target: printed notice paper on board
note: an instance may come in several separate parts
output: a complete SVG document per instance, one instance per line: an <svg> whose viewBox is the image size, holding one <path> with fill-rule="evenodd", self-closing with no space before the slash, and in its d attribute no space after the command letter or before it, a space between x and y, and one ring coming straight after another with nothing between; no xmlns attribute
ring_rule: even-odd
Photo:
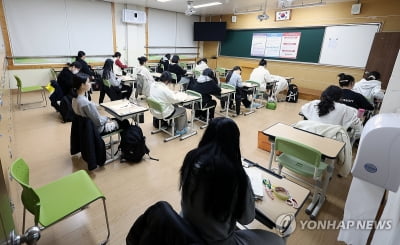
<svg viewBox="0 0 400 245"><path fill-rule="evenodd" d="M296 59L301 36L301 32L292 32L288 33L255 33L253 34L251 50L251 56L260 56L278 58Z"/></svg>

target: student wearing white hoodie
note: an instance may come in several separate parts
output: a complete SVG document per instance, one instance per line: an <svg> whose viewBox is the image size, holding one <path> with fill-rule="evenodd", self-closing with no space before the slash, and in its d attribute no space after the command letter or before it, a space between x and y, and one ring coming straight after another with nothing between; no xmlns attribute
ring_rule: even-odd
<svg viewBox="0 0 400 245"><path fill-rule="evenodd" d="M271 83L272 81L271 76L268 70L266 69L267 61L262 58L259 63L259 66L253 70L251 74L250 73L250 78L249 80L256 82L260 85L260 91L265 91L267 83Z"/></svg>
<svg viewBox="0 0 400 245"><path fill-rule="evenodd" d="M383 93L381 89L381 82L379 81L380 77L380 73L376 71L372 71L372 72L367 73L366 78L361 79L360 81L355 84L352 90L359 93L363 95L367 98L368 101L372 103L374 102L374 98L381 99L382 99L384 94Z"/></svg>
<svg viewBox="0 0 400 245"><path fill-rule="evenodd" d="M207 63L208 63L207 59L205 58L200 59L199 62L198 60L194 69L195 71L199 71L200 74L202 74L205 69L209 68Z"/></svg>
<svg viewBox="0 0 400 245"><path fill-rule="evenodd" d="M302 106L301 111L304 116L309 120L315 121L323 123L336 125L340 125L346 130L351 127L355 130L354 135L355 140L360 137L362 129L362 124L360 120L357 116L357 110L351 107L344 104L339 103L339 101L342 96L342 89L337 86L331 85L326 89L322 92L320 100L314 100Z"/></svg>

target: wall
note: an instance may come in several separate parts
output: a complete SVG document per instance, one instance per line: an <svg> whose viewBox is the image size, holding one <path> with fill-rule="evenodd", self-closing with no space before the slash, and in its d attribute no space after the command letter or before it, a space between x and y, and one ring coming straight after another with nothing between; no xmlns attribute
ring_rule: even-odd
<svg viewBox="0 0 400 245"><path fill-rule="evenodd" d="M274 22L275 10L271 9L266 12L270 16L270 20L259 22L256 17L260 13L243 15L237 15L237 23L231 23L231 15L214 17L214 21L219 21L220 18L227 23L228 29L279 28L290 27L314 26L343 24L381 22L382 24L382 31L400 31L400 1L394 0L362 0L361 15L350 15L351 6L354 2L345 2L316 7L293 9L291 21ZM343 72L353 75L357 80L361 79L364 69L350 68L310 64L273 61L268 61L268 68L272 74L295 77L294 81L300 88L315 89L319 92L331 84L337 84L337 74ZM224 67L231 67L235 65L243 66L243 79L248 79L251 70L258 65L258 60L252 59L225 57L220 56L215 62L215 66ZM217 56L218 52L218 42L204 42L204 57L210 57Z"/></svg>

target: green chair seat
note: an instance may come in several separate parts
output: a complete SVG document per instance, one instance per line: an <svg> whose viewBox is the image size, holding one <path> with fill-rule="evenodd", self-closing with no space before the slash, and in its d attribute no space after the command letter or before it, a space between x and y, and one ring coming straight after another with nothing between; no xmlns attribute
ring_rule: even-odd
<svg viewBox="0 0 400 245"><path fill-rule="evenodd" d="M38 91L43 90L43 87L39 86L31 86L27 87L21 87L21 92L27 92Z"/></svg>
<svg viewBox="0 0 400 245"><path fill-rule="evenodd" d="M83 169L70 175L64 177L53 182L52 183L36 189L35 190L40 200L40 213L39 222L42 226L46 227L51 225L71 214L79 210L83 207L100 198L106 198Z"/></svg>

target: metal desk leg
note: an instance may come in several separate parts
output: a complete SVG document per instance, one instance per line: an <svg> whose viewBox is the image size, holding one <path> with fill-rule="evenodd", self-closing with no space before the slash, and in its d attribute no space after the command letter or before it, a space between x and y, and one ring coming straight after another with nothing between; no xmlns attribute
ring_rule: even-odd
<svg viewBox="0 0 400 245"><path fill-rule="evenodd" d="M192 136L198 133L196 132L198 131L194 130L194 124L195 108L194 110L195 105L195 101L192 101L191 117L190 124L190 128L191 128L190 132L187 133L182 136L181 136L180 140L183 140Z"/></svg>
<svg viewBox="0 0 400 245"><path fill-rule="evenodd" d="M271 139L269 136L269 140L271 144L271 150L270 154L269 161L268 169L271 170L273 160L275 152L275 139Z"/></svg>
<svg viewBox="0 0 400 245"><path fill-rule="evenodd" d="M245 113L244 114L244 115L248 115L254 113L255 111L253 108L255 93L255 87L253 87L252 99L251 102L250 107L250 111L249 111Z"/></svg>

